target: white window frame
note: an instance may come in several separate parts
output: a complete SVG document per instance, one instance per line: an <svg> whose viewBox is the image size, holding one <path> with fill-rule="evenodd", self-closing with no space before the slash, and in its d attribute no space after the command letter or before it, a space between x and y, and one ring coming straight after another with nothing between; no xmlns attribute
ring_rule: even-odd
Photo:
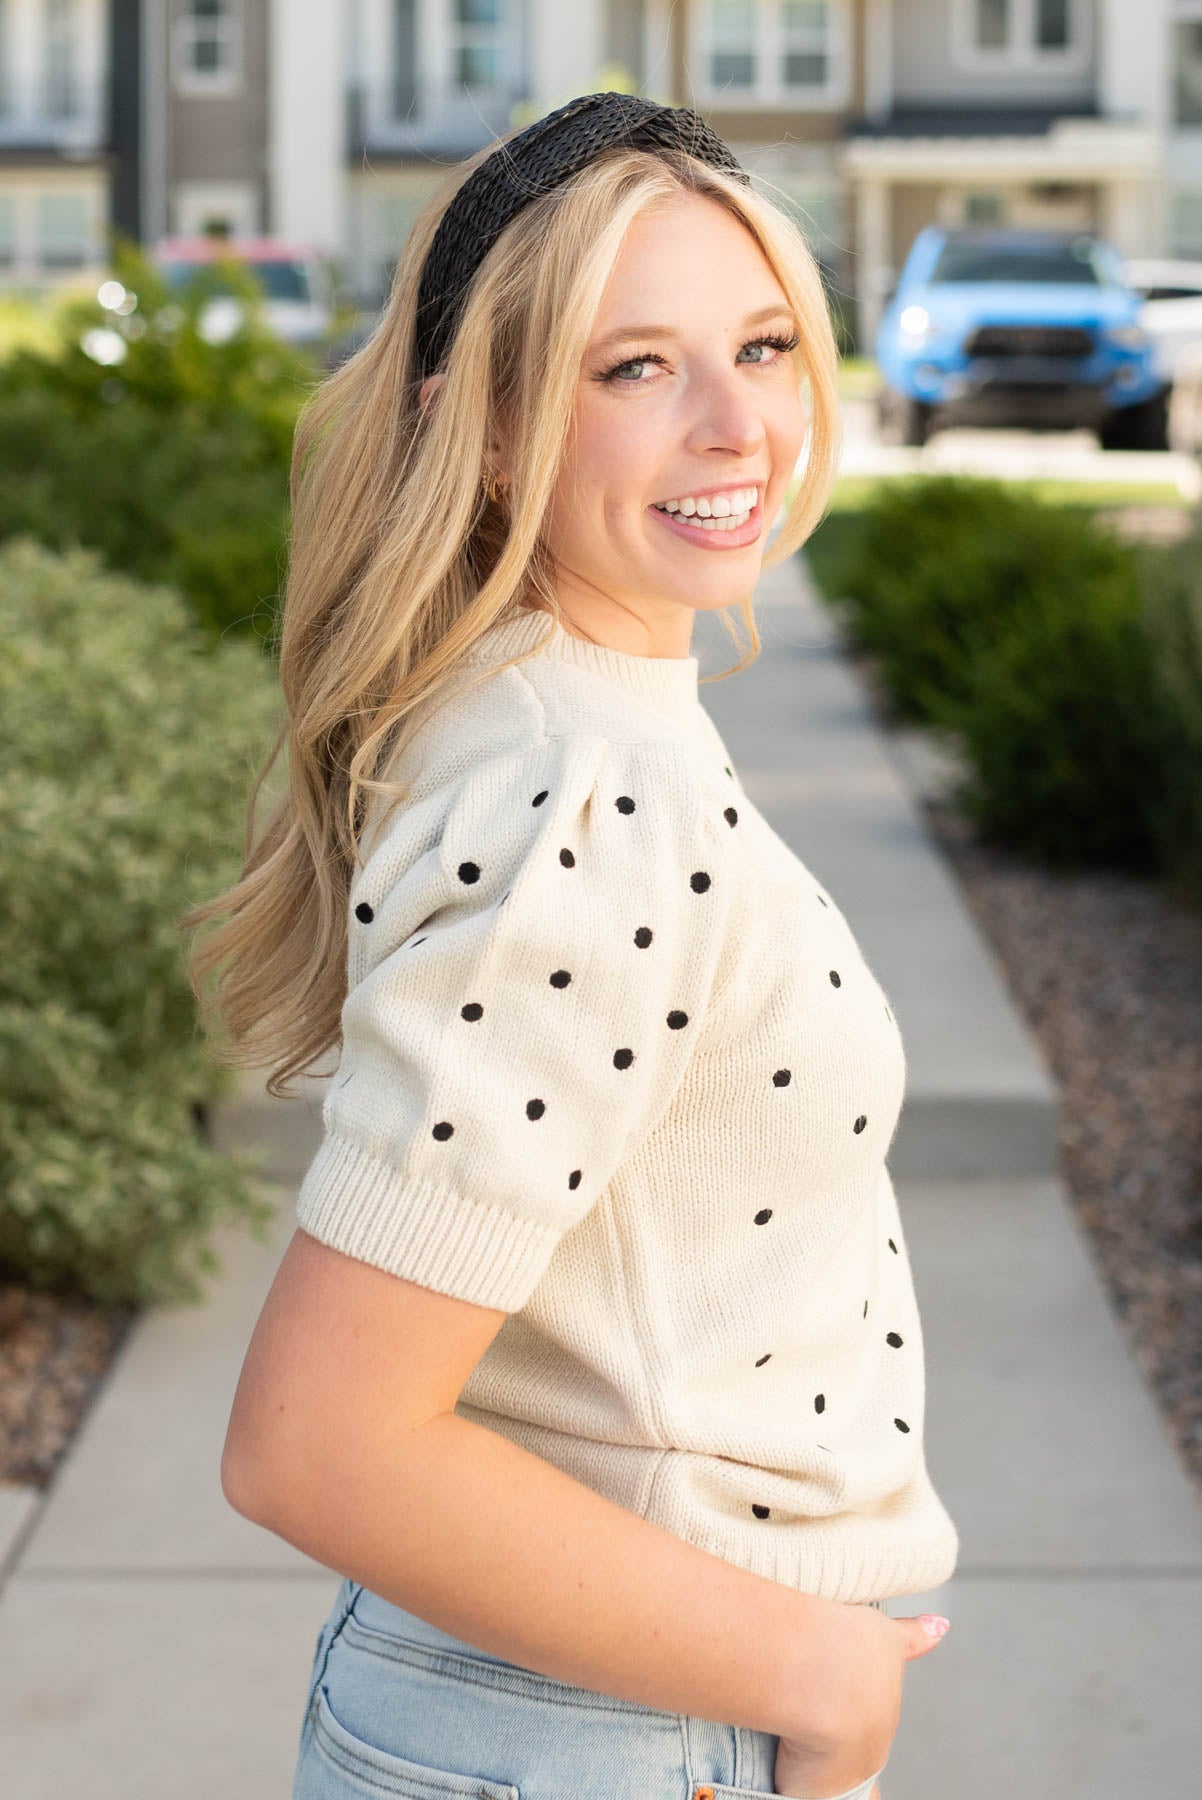
<svg viewBox="0 0 1202 1800"><path fill-rule="evenodd" d="M1079 72L1088 67L1093 47L1092 0L1069 0L1069 44L1064 48L1042 48L1036 43L1037 0L1008 0L1011 9L1009 41L1005 46L981 47L975 42L974 27L977 0L953 0L951 45L953 62L961 69L977 73L1004 71L1036 71Z"/></svg>
<svg viewBox="0 0 1202 1800"><path fill-rule="evenodd" d="M199 22L192 14L190 0L173 0L175 10L172 21L171 42L172 84L177 93L192 95L232 95L240 90L243 80L243 16L241 0L222 0L223 16L215 22L226 59L220 69L205 72L196 68L192 59L195 43L201 34L197 29Z"/></svg>
<svg viewBox="0 0 1202 1800"><path fill-rule="evenodd" d="M784 20L781 0L756 0L754 9L755 25L756 81L746 88L713 83L710 78L711 55L715 47L710 4L705 0L689 8L687 56L693 94L707 103L733 109L740 106L832 110L848 105L850 98L850 69L848 0L828 0L826 36L827 78L824 84L788 84L783 78L783 57L791 46Z"/></svg>

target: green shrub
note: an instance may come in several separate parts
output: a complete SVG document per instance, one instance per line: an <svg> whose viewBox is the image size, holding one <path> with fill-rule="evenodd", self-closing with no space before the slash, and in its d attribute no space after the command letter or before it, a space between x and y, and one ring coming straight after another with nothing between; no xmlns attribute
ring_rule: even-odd
<svg viewBox="0 0 1202 1800"><path fill-rule="evenodd" d="M1172 547L1142 547L1139 559L1141 586L1144 597L1143 621L1156 674L1155 711L1151 722L1158 732L1160 746L1157 775L1148 795L1148 807L1163 866L1186 897L1202 905L1202 521L1196 521L1190 535Z"/></svg>
<svg viewBox="0 0 1202 1800"><path fill-rule="evenodd" d="M107 1306L199 1296L188 1262L217 1267L204 1241L216 1219L234 1214L262 1233L273 1212L251 1185L257 1157L215 1153L196 1131L196 1110L230 1087L230 1072L212 1062L200 1032L176 920L193 903L235 881L240 867L248 768L267 749L278 721L278 687L270 659L250 643L209 644L176 594L105 572L95 551L76 549L61 557L21 537L0 547L0 888L0 1271L38 1289L83 1291Z"/></svg>
<svg viewBox="0 0 1202 1800"><path fill-rule="evenodd" d="M1058 606L1064 593L1129 595L1134 589L1133 562L1126 547L1071 509L1045 505L1024 491L974 477L940 476L909 479L883 490L851 527L842 531L819 573L852 639L875 656L899 717L933 721L949 699L966 697L975 660L1003 640L1022 619Z"/></svg>
<svg viewBox="0 0 1202 1800"><path fill-rule="evenodd" d="M1148 874L1158 866L1160 852L1149 803L1160 773L1163 744L1158 727L1156 682L1135 579L1074 580L1062 569L1060 582L1041 583L1037 605L1013 611L1007 629L965 661L955 693L942 696L932 706L931 723L954 730L968 761L968 778L956 798L983 838L1002 843L1049 866L1105 865Z"/></svg>
<svg viewBox="0 0 1202 1800"><path fill-rule="evenodd" d="M205 272L186 295L174 296L136 246L118 239L113 274L137 300L128 314L106 309L93 298L76 298L60 310L61 340L52 349L16 348L0 366L0 538L29 534L52 548L93 546L110 569L177 588L207 629L270 640L286 550L289 464L297 411L318 376L311 359L262 325L259 291L246 271L222 268L243 294L247 310L243 326L225 342L209 342L200 330L202 308L216 273ZM102 362L84 346L118 360Z"/></svg>

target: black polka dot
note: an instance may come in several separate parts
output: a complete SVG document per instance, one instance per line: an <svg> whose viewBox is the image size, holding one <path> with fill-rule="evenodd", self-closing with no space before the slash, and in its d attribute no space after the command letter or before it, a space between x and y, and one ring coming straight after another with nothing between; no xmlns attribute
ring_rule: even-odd
<svg viewBox="0 0 1202 1800"><path fill-rule="evenodd" d="M752 1505L752 1512L758 1518L765 1519L770 1516L770 1508L765 1505L754 1503Z"/></svg>
<svg viewBox="0 0 1202 1800"><path fill-rule="evenodd" d="M758 1211L754 1217L753 1222L757 1224L765 1224L772 1216L772 1208L765 1208Z"/></svg>
<svg viewBox="0 0 1202 1800"><path fill-rule="evenodd" d="M733 780L733 773L729 765L725 765L725 771Z"/></svg>
<svg viewBox="0 0 1202 1800"><path fill-rule="evenodd" d="M733 807L728 807L724 809L723 816L732 828L738 823L738 815L737 810Z"/></svg>
<svg viewBox="0 0 1202 1800"><path fill-rule="evenodd" d="M899 1334L895 1332L891 1332L886 1335L886 1342L893 1347L899 1347L903 1345L903 1340Z"/></svg>
<svg viewBox="0 0 1202 1800"><path fill-rule="evenodd" d="M570 868L575 865L575 858L571 850L567 848L561 848L559 855L559 860L564 867Z"/></svg>
<svg viewBox="0 0 1202 1800"><path fill-rule="evenodd" d="M480 870L478 865L470 861L465 861L459 865L458 872L460 880L466 884L474 884L480 878Z"/></svg>
<svg viewBox="0 0 1202 1800"><path fill-rule="evenodd" d="M867 1123L867 1119L866 1115L860 1115L855 1121L853 1129L857 1135L865 1129Z"/></svg>
<svg viewBox="0 0 1202 1800"><path fill-rule="evenodd" d="M546 1110L545 1103L542 1099L535 1098L528 1101L526 1107L526 1116L532 1120L536 1120L542 1117Z"/></svg>
<svg viewBox="0 0 1202 1800"><path fill-rule="evenodd" d="M837 988L841 986L841 978L839 974L836 970L830 970L829 977L832 985Z"/></svg>
<svg viewBox="0 0 1202 1800"><path fill-rule="evenodd" d="M650 928L643 926L637 929L634 935L634 942L637 947L644 948L649 946L652 941L653 934Z"/></svg>
<svg viewBox="0 0 1202 1800"><path fill-rule="evenodd" d="M891 1250L896 1254L899 1254L897 1246L891 1236L887 1241Z"/></svg>
<svg viewBox="0 0 1202 1800"><path fill-rule="evenodd" d="M449 1138L453 1133L453 1124L443 1121L434 1126L432 1132L433 1137L439 1141L443 1141Z"/></svg>
<svg viewBox="0 0 1202 1800"><path fill-rule="evenodd" d="M817 1413L822 1413L825 1409L825 1396L819 1393L814 1400L814 1408Z"/></svg>
<svg viewBox="0 0 1202 1800"><path fill-rule="evenodd" d="M903 1433L909 1433L910 1429L909 1425L904 1420L895 1417L894 1422L895 1426Z"/></svg>
<svg viewBox="0 0 1202 1800"><path fill-rule="evenodd" d="M620 1048L613 1053L613 1065L619 1069L625 1069L632 1065L634 1058L634 1051L628 1048Z"/></svg>
<svg viewBox="0 0 1202 1800"><path fill-rule="evenodd" d="M533 799L531 804L536 807L542 804L548 796L548 790L541 790Z"/></svg>
<svg viewBox="0 0 1202 1800"><path fill-rule="evenodd" d="M827 907L828 903L824 896L818 892L817 897L821 904Z"/></svg>
<svg viewBox="0 0 1202 1800"><path fill-rule="evenodd" d="M756 1360L755 1367L762 1367L770 1358L772 1353L766 1353L765 1355Z"/></svg>
<svg viewBox="0 0 1202 1800"><path fill-rule="evenodd" d="M410 947L415 947L426 941L426 937L424 935L423 937L415 940L411 943Z"/></svg>
<svg viewBox="0 0 1202 1800"><path fill-rule="evenodd" d="M499 906L503 906L510 896L510 892L507 892L499 903L498 902Z"/></svg>
<svg viewBox="0 0 1202 1800"><path fill-rule="evenodd" d="M868 1311L868 1303L867 1298L864 1303L863 1312L862 1316L866 1318Z"/></svg>
<svg viewBox="0 0 1202 1800"><path fill-rule="evenodd" d="M566 987L570 982L572 978L570 972L563 969L559 969L552 973L549 979L552 986L558 988Z"/></svg>
<svg viewBox="0 0 1202 1800"><path fill-rule="evenodd" d="M786 1068L780 1068L773 1073L772 1080L774 1085L778 1087L784 1087L788 1086L791 1080L791 1071Z"/></svg>
<svg viewBox="0 0 1202 1800"><path fill-rule="evenodd" d="M622 814L631 814L635 809L635 802L632 797L625 795L621 795L615 801L615 806Z"/></svg>
<svg viewBox="0 0 1202 1800"><path fill-rule="evenodd" d="M673 1031L681 1028L688 1023L688 1015L681 1010L675 1009L667 1015L667 1024Z"/></svg>
<svg viewBox="0 0 1202 1800"><path fill-rule="evenodd" d="M355 917L363 923L371 923L374 917L374 912L370 905L366 902L361 902L355 906Z"/></svg>
<svg viewBox="0 0 1202 1800"><path fill-rule="evenodd" d="M461 1010L461 1017L465 1020L471 1022L478 1021L483 1015L483 1006L479 1003L468 1003Z"/></svg>
<svg viewBox="0 0 1202 1800"><path fill-rule="evenodd" d="M582 1172L578 1169L572 1172L569 1177L568 1184L569 1188L573 1190L579 1186L582 1176Z"/></svg>
<svg viewBox="0 0 1202 1800"><path fill-rule="evenodd" d="M704 892L711 886L711 877L704 871L695 871L690 878L690 884L693 890L699 893Z"/></svg>

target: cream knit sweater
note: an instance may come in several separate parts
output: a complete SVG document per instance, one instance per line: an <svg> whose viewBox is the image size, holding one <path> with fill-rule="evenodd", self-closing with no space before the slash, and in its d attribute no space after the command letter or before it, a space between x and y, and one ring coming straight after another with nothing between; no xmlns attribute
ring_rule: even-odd
<svg viewBox="0 0 1202 1800"><path fill-rule="evenodd" d="M805 1592L849 1602L927 1590L952 1575L959 1539L924 1463L924 1346L897 1203L885 1160L902 1105L906 1066L897 1022L834 899L751 804L698 691L698 658L658 659L593 646L532 611L495 625L393 768L412 785L408 800L368 836L351 891L342 1059L323 1100L324 1138L298 1193L296 1222L321 1242L424 1286L511 1314L463 1389L456 1412L504 1435L610 1499L728 1561ZM548 643L521 668L489 672L551 633Z"/></svg>

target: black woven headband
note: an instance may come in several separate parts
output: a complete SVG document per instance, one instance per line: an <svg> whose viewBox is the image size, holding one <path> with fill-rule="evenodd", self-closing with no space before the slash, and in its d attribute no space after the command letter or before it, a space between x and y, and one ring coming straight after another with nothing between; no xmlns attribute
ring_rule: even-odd
<svg viewBox="0 0 1202 1800"><path fill-rule="evenodd" d="M750 179L721 138L691 109L668 107L638 96L616 92L603 92L576 98L540 119L495 149L462 184L440 222L425 261L419 285L416 337L421 378L439 369L449 350L474 273L506 225L526 204L578 173L600 152L615 145L680 149L750 185Z"/></svg>

